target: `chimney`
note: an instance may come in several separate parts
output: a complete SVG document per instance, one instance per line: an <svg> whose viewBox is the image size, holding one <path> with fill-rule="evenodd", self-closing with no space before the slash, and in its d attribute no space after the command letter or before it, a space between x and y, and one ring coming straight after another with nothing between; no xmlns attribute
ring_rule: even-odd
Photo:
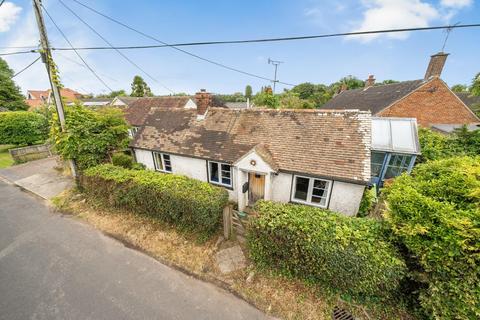
<svg viewBox="0 0 480 320"><path fill-rule="evenodd" d="M442 52L440 52L436 54L431 56L430 62L426 71L424 79L427 80L433 77L440 77L447 58L449 54Z"/></svg>
<svg viewBox="0 0 480 320"><path fill-rule="evenodd" d="M212 95L204 90L206 89L201 89L200 92L195 93L195 100L197 107L197 114L200 116L204 116L208 108L211 104L212 100Z"/></svg>
<svg viewBox="0 0 480 320"><path fill-rule="evenodd" d="M369 75L368 79L365 82L365 88L367 88L371 87L375 84L375 80L374 75Z"/></svg>

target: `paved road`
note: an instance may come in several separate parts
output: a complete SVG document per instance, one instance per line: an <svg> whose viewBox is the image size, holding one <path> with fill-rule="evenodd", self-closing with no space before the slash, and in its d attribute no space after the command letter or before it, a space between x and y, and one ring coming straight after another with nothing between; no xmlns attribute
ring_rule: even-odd
<svg viewBox="0 0 480 320"><path fill-rule="evenodd" d="M216 287L185 275L164 265L145 255L125 247L120 243L103 235L89 226L70 218L51 213L44 203L30 195L0 181L0 319L16 320L21 319L169 319L268 319L265 315L243 301Z"/></svg>

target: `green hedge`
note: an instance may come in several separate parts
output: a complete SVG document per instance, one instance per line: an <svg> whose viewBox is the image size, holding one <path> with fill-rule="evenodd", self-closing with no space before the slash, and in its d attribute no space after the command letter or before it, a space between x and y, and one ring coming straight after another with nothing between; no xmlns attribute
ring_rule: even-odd
<svg viewBox="0 0 480 320"><path fill-rule="evenodd" d="M480 157L461 157L428 162L418 166L414 169L411 176L405 175L397 178L385 191L388 204L387 220L399 240L408 249L407 256L415 261L411 271L421 288L419 297L422 308L430 318L441 319L480 319Z"/></svg>
<svg viewBox="0 0 480 320"><path fill-rule="evenodd" d="M86 169L82 178L82 186L87 194L99 200L108 206L125 209L140 214L147 214L166 222L176 225L182 230L193 231L200 233L201 237L207 237L218 230L224 208L228 201L228 193L223 189L204 182L173 174L165 174L143 170L130 170L107 164Z"/></svg>
<svg viewBox="0 0 480 320"><path fill-rule="evenodd" d="M397 290L406 272L405 264L395 249L385 238L385 230L382 223L372 219L346 217L324 210L303 205L283 204L261 201L256 207L258 216L252 220L247 236L249 249L252 260L261 268L273 268L284 274L301 278L314 283L319 283L336 291L360 297L387 297Z"/></svg>
<svg viewBox="0 0 480 320"><path fill-rule="evenodd" d="M32 112L22 111L14 111L10 112L0 112L0 144L25 145L30 145L43 143L48 137L48 124L47 120L43 115Z"/></svg>
<svg viewBox="0 0 480 320"><path fill-rule="evenodd" d="M112 164L116 166L122 167L128 169L132 169L134 162L133 157L123 153L114 153L112 157Z"/></svg>

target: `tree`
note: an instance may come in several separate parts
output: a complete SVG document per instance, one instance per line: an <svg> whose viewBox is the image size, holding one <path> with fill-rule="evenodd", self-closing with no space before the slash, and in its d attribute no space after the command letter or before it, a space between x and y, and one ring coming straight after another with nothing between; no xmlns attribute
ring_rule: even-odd
<svg viewBox="0 0 480 320"><path fill-rule="evenodd" d="M249 85L247 85L245 89L245 96L247 99L251 99L252 97L252 87Z"/></svg>
<svg viewBox="0 0 480 320"><path fill-rule="evenodd" d="M315 108L315 106L314 102L305 99L301 99L298 94L291 91L286 91L288 92L283 93L280 98L280 108L291 109L311 109Z"/></svg>
<svg viewBox="0 0 480 320"><path fill-rule="evenodd" d="M58 118L55 113L52 121L51 136L57 151L64 159L71 159L75 160L80 171L105 161L111 151L118 149L125 148L128 142L128 126L126 123L122 112L113 108L103 108L97 111L94 111L79 105L67 106L65 110L66 120L67 132L61 132L58 122Z"/></svg>
<svg viewBox="0 0 480 320"><path fill-rule="evenodd" d="M129 96L136 97L146 97L153 96L151 90L147 84L141 76L136 75L134 78L131 86L132 92Z"/></svg>
<svg viewBox="0 0 480 320"><path fill-rule="evenodd" d="M468 92L468 87L466 85L460 84L456 84L451 87L451 90L455 92Z"/></svg>
<svg viewBox="0 0 480 320"><path fill-rule="evenodd" d="M3 107L13 111L26 110L28 109L28 105L24 101L24 96L20 92L19 88L12 79L14 73L9 67L5 60L0 58L0 107Z"/></svg>
<svg viewBox="0 0 480 320"><path fill-rule="evenodd" d="M397 83L400 81L389 79L387 79L383 81L379 84L385 85L386 84L392 84Z"/></svg>
<svg viewBox="0 0 480 320"><path fill-rule="evenodd" d="M330 99L331 95L329 94L325 85L321 84L314 84L307 82L306 83L302 83L292 88L292 92L299 95L297 96L303 100L307 100L313 103L314 107L318 108Z"/></svg>
<svg viewBox="0 0 480 320"><path fill-rule="evenodd" d="M478 73L477 73L475 77L472 81L472 83L469 89L470 89L470 91L471 95L476 96L480 96L480 72Z"/></svg>
<svg viewBox="0 0 480 320"><path fill-rule="evenodd" d="M9 112L4 112L0 113L0 140L2 144L25 145L30 145L42 143L48 138L48 124L46 118L42 114L24 111L11 111Z"/></svg>
<svg viewBox="0 0 480 320"><path fill-rule="evenodd" d="M279 99L279 97L273 94L271 87L267 87L262 91L255 95L254 100L255 105L262 107L273 108L278 108L280 104Z"/></svg>

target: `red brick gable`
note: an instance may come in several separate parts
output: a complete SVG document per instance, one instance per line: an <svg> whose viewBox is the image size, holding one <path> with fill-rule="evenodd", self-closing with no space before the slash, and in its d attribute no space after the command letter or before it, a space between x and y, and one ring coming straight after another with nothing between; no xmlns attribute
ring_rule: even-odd
<svg viewBox="0 0 480 320"><path fill-rule="evenodd" d="M449 88L440 78L434 78L418 88L414 91L376 114L379 116L390 117L395 117L416 118L419 125L428 127L434 124L459 124L480 123L480 119L476 117L473 113Z"/></svg>

